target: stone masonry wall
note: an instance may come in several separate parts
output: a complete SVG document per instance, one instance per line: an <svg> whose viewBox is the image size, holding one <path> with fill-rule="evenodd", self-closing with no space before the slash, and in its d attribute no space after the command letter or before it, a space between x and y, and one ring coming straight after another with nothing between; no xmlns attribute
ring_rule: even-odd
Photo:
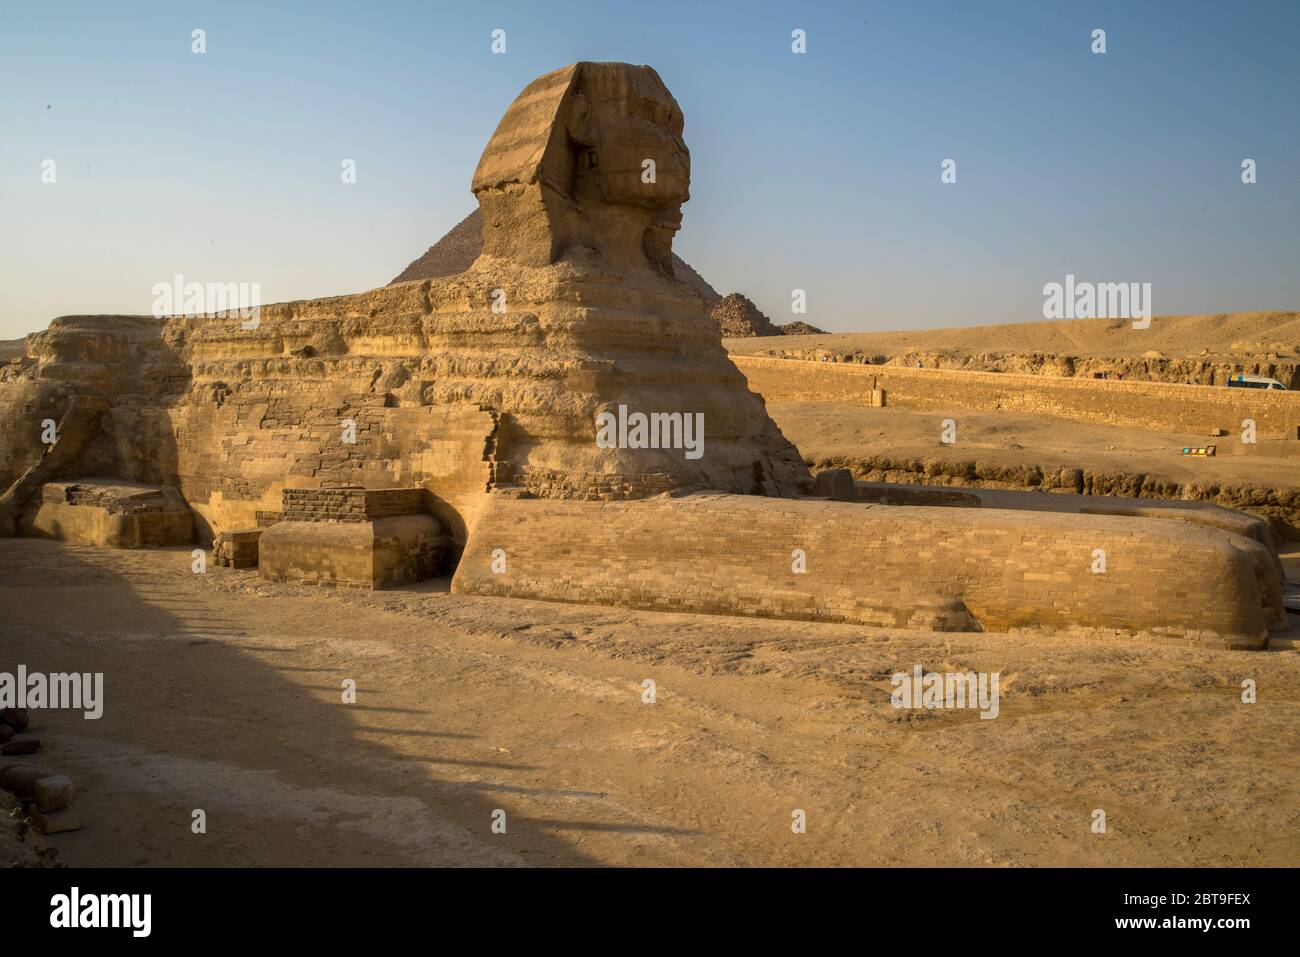
<svg viewBox="0 0 1300 957"><path fill-rule="evenodd" d="M848 401L870 406L872 388L885 388L887 405L908 410L944 412L967 410L989 411L1006 410L1047 414L1077 420L1148 429L1209 433L1217 427L1236 432L1245 418L1254 419L1260 436L1295 436L1300 420L1300 393L1138 381L1095 380L808 361L733 355L732 360L746 377L752 390L762 394L767 401Z"/></svg>
<svg viewBox="0 0 1300 957"><path fill-rule="evenodd" d="M425 490L421 488L400 489L328 488L285 488L282 494L282 520L318 522L362 522L385 517L410 514L422 514L428 511Z"/></svg>

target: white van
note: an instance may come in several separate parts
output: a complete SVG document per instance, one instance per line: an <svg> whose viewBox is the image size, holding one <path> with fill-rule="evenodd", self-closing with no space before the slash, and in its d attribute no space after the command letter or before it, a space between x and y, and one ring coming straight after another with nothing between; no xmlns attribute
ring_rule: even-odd
<svg viewBox="0 0 1300 957"><path fill-rule="evenodd" d="M1263 376L1244 374L1235 374L1230 377L1226 384L1231 387L1272 390L1287 390L1287 386L1275 379Z"/></svg>

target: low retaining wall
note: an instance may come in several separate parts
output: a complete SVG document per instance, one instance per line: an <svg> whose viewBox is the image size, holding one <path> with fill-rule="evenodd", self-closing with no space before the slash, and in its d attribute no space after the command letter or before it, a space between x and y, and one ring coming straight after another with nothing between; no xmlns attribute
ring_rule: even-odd
<svg viewBox="0 0 1300 957"><path fill-rule="evenodd" d="M732 355L732 360L749 381L749 387L770 402L787 401L855 402L870 407L872 389L884 388L888 407L953 414L965 410L1030 412L1083 421L1149 429L1208 434L1217 427L1237 433L1244 419L1254 419L1259 434L1294 437L1300 422L1300 392L1268 391L1141 381L1100 380L838 363Z"/></svg>

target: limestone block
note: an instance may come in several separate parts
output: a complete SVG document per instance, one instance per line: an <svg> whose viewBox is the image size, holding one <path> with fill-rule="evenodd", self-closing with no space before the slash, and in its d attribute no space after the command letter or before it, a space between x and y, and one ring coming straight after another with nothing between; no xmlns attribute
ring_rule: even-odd
<svg viewBox="0 0 1300 957"><path fill-rule="evenodd" d="M355 522L326 522L284 521L264 530L259 543L259 572L263 578L277 581L375 589L408 583L442 574L449 559L450 538L439 521L431 515L402 515Z"/></svg>
<svg viewBox="0 0 1300 957"><path fill-rule="evenodd" d="M83 479L74 481L47 482L42 488L40 501L34 513L22 520L23 533L84 544L127 548L189 544L194 538L193 518L188 507L174 489L108 479Z"/></svg>
<svg viewBox="0 0 1300 957"><path fill-rule="evenodd" d="M852 473L849 469L826 469L816 475L816 495L830 498L834 501L851 502L857 500L857 494Z"/></svg>
<svg viewBox="0 0 1300 957"><path fill-rule="evenodd" d="M233 529L220 532L214 537L213 552L218 565L236 568L252 568L258 565L258 544L263 528L247 528L245 529Z"/></svg>
<svg viewBox="0 0 1300 957"><path fill-rule="evenodd" d="M37 780L34 789L34 797L37 807L44 812L60 810L69 806L73 800L75 789L71 778L65 775L57 774L43 777Z"/></svg>

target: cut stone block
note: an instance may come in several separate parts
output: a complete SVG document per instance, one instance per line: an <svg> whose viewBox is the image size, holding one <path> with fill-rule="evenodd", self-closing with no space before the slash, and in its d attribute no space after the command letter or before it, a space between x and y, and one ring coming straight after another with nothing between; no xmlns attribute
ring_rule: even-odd
<svg viewBox="0 0 1300 957"><path fill-rule="evenodd" d="M258 547L263 528L250 528L229 530L218 533L214 538L213 549L214 560L217 565L236 568L252 568L258 565Z"/></svg>
<svg viewBox="0 0 1300 957"><path fill-rule="evenodd" d="M69 806L73 799L75 792L74 784L70 777L60 774L43 777L36 781L34 791L35 803L41 811L55 811Z"/></svg>
<svg viewBox="0 0 1300 957"><path fill-rule="evenodd" d="M259 571L262 577L275 581L375 589L408 583L445 573L452 541L432 515L405 515L358 522L321 522L283 521L264 531L259 544Z"/></svg>
<svg viewBox="0 0 1300 957"><path fill-rule="evenodd" d="M834 501L851 502L857 500L857 496L855 484L851 471L847 469L828 469L816 474L816 489L817 495L831 498Z"/></svg>
<svg viewBox="0 0 1300 957"><path fill-rule="evenodd" d="M189 544L195 537L191 510L175 489L107 479L79 479L44 483L35 512L23 518L23 533L82 544L129 548Z"/></svg>

